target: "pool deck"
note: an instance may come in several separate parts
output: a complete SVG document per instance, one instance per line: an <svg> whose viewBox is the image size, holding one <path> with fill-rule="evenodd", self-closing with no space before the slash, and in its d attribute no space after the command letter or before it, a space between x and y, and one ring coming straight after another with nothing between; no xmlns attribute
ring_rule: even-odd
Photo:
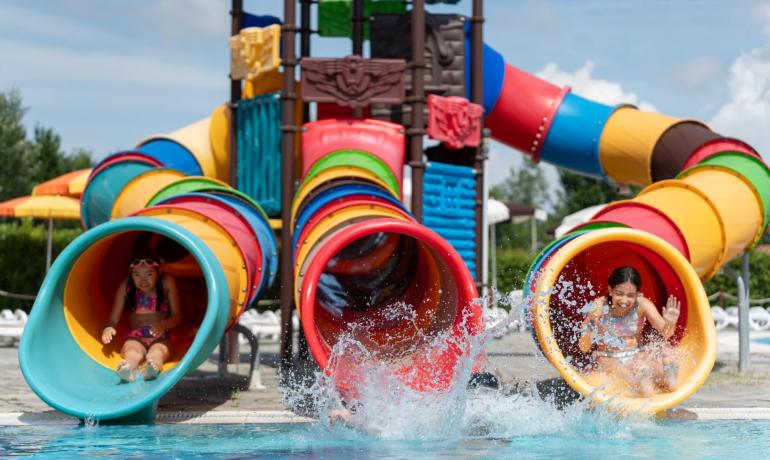
<svg viewBox="0 0 770 460"><path fill-rule="evenodd" d="M159 401L158 423L288 423L305 422L309 419L293 414L284 406L279 388L276 366L277 345L264 343L261 347L261 377L265 390L240 391L238 387L248 370L248 364L230 365L231 374L223 378L219 378L215 356L183 379ZM718 332L718 355L714 370L705 384L681 406L702 419L770 419L770 345L762 345L752 340L770 336L769 332L752 332L749 372L738 374L738 333L734 330ZM488 349L488 369L498 375L504 391L519 391L523 386L535 387L542 396L567 388L552 366L542 358L528 332L512 332L492 341ZM0 425L78 423L76 419L63 415L49 407L30 390L23 378L18 365L18 347L0 347Z"/></svg>

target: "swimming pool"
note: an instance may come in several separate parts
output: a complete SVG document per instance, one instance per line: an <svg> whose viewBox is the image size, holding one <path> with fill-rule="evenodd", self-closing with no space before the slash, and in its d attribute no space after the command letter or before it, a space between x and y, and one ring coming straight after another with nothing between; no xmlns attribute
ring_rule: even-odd
<svg viewBox="0 0 770 460"><path fill-rule="evenodd" d="M753 339L752 341L759 344L766 345L770 345L770 337L765 337L761 338Z"/></svg>
<svg viewBox="0 0 770 460"><path fill-rule="evenodd" d="M541 429L534 429L532 420L521 420L520 435L492 436L482 433L466 433L444 438L418 437L395 439L371 436L346 427L330 427L323 424L265 425L167 425L133 426L32 426L0 428L0 457L34 455L44 458L72 457L77 455L118 456L122 458L207 458L215 455L219 458L302 458L335 459L486 458L741 458L763 456L770 448L770 420L730 420L675 422L619 422L587 415L564 424L539 423Z"/></svg>

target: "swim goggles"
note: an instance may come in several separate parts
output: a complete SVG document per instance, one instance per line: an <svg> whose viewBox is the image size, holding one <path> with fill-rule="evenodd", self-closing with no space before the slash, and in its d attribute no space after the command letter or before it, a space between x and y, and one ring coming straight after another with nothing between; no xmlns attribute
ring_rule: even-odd
<svg viewBox="0 0 770 460"><path fill-rule="evenodd" d="M133 259L129 266L129 270L141 265L145 265L152 268L152 267L159 268L160 264L155 260L151 258L136 258L138 259Z"/></svg>

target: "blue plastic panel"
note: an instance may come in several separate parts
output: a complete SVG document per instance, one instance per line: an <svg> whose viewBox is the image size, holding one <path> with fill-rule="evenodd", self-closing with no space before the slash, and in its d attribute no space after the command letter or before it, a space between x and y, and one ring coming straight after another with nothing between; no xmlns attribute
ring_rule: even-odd
<svg viewBox="0 0 770 460"><path fill-rule="evenodd" d="M271 93L238 102L237 111L237 189L243 192L257 201L269 216L279 216L281 209L281 107L278 93Z"/></svg>
<svg viewBox="0 0 770 460"><path fill-rule="evenodd" d="M443 237L456 249L467 265L475 279L476 228L475 213L475 173L473 168L433 162L429 162L426 167L424 178L423 197L423 223Z"/></svg>

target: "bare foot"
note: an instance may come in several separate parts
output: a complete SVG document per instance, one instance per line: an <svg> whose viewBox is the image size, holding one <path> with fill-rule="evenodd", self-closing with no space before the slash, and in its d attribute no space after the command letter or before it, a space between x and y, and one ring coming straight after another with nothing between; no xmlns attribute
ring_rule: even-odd
<svg viewBox="0 0 770 460"><path fill-rule="evenodd" d="M663 365L664 377L664 381L665 385L669 391L675 390L678 384L679 363L669 363Z"/></svg>
<svg viewBox="0 0 770 460"><path fill-rule="evenodd" d="M116 370L116 373L122 382L127 383L133 382L135 379L135 369L132 369L127 361L122 360Z"/></svg>
<svg viewBox="0 0 770 460"><path fill-rule="evenodd" d="M160 369L157 364L152 361L148 360L145 365L144 376L145 381L153 380L159 375Z"/></svg>
<svg viewBox="0 0 770 460"><path fill-rule="evenodd" d="M351 414L349 410L345 409L334 410L330 411L329 416L329 420L331 425L335 425L339 422L342 422L344 424L349 425L351 418Z"/></svg>

